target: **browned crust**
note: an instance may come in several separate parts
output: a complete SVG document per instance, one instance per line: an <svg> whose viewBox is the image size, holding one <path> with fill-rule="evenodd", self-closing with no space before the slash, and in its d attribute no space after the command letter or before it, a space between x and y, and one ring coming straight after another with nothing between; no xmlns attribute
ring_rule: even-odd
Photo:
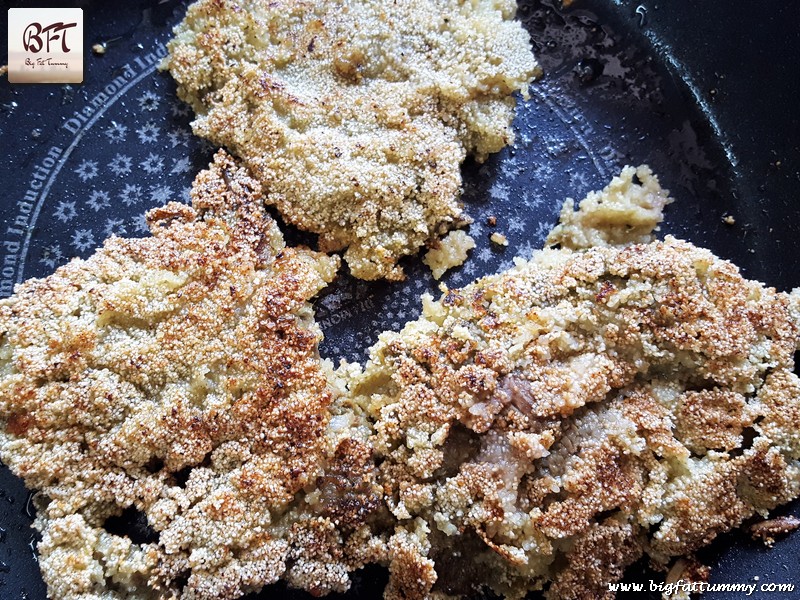
<svg viewBox="0 0 800 600"><path fill-rule="evenodd" d="M153 237L141 239L110 238L90 259L72 261L49 277L24 283L0 307L3 376L0 380L0 451L3 461L31 487L42 491L36 526L42 531L41 566L51 596L80 599L101 592L117 597L233 598L285 576L294 585L318 593L348 588L348 572L359 564L345 553L346 535L356 534L375 505L365 470L362 484L346 491L346 503L324 512L305 504L306 490L312 490L330 456L334 465L365 467L370 456L354 444L330 448L325 435L334 394L316 350L322 334L313 323L308 301L335 276L339 260L303 249L286 248L274 222L263 210L260 184L222 151L208 170L197 175L192 191L192 207L172 202L147 214ZM131 505L146 516L155 538L137 543L106 530L104 522ZM349 531L342 535L336 525L345 518Z"/></svg>
<svg viewBox="0 0 800 600"><path fill-rule="evenodd" d="M547 251L509 271L444 294L439 302L426 301L424 317L397 333L385 334L372 350L364 373L351 387L371 408L382 481L389 505L399 524L390 598L416 598L446 592L436 581L453 582L455 573L464 573L458 595L486 587L515 599L552 581L548 598L592 598L608 596L607 584L619 578L626 566L644 554L666 569L673 557L689 554L724 532L799 495L800 439L795 420L800 406L800 381L793 371L793 355L800 341L794 298L742 278L734 266L691 244L670 238L663 242L583 251ZM456 553L464 558L437 562L437 557ZM476 550L472 531L484 545Z"/></svg>

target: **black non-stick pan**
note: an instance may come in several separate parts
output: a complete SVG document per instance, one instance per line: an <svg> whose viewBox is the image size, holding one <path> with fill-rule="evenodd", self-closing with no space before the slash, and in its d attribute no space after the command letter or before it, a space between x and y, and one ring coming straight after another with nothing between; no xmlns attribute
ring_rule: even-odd
<svg viewBox="0 0 800 600"><path fill-rule="evenodd" d="M514 256L525 255L541 245L565 197L581 198L587 191L600 188L625 164L649 163L675 198L662 230L708 248L739 265L745 274L786 291L800 284L800 127L797 112L800 89L800 7L794 2L758 3L680 0L641 4L622 0L576 0L567 9L552 1L523 1L518 15L530 33L545 76L531 88L531 99L519 105L515 143L481 165L468 162L464 169L466 207L475 220L469 231L479 243L466 264L444 277L450 288L509 266ZM85 9L85 76L83 84L14 85L0 79L0 295L10 294L16 282L48 274L72 257L89 255L107 235L144 236L143 211L171 199L185 199L194 174L207 164L214 148L190 134L191 111L177 99L170 76L156 69L171 31L186 9L175 1L114 3L90 0L72 3L34 2L36 6L77 6ZM382 329L396 330L419 313L419 294L437 287L417 257L404 261L408 279L401 284L363 283L344 275L316 301L317 318L327 336L321 348L323 356L361 360ZM742 531L723 536L700 555L713 569L711 583L794 584L795 592L755 592L751 597L800 599L800 532L780 540L769 550ZM0 477L0 598L40 600L47 596L37 568L30 498L22 484L3 467ZM387 575L379 567L360 573L348 598L378 598ZM640 563L628 570L626 581L650 587L664 578ZM263 591L258 598L309 598L279 585ZM506 233L508 248L494 247L487 238L493 229ZM314 244L314 239L284 227L290 241ZM620 593L619 598L659 598L658 592ZM133 531L144 526L134 516L120 527ZM775 514L800 513L797 501ZM709 598L739 598L741 593L716 593ZM104 55L91 52L94 43L103 45ZM486 225L489 215L498 219L494 229Z"/></svg>

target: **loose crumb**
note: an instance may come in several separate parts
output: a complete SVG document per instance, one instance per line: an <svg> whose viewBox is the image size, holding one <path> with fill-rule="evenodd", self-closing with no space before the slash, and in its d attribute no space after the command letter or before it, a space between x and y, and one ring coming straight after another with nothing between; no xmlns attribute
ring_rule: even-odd
<svg viewBox="0 0 800 600"><path fill-rule="evenodd" d="M601 191L589 193L575 211L573 199L567 199L562 207L559 223L549 235L546 241L547 246L559 245L573 250L604 246L620 246L650 241L659 224L663 219L663 208L672 201L667 190L661 188L658 179L645 164L636 168L628 166ZM639 183L634 182L635 176Z"/></svg>
<svg viewBox="0 0 800 600"><path fill-rule="evenodd" d="M451 268L461 265L467 258L467 253L476 246L474 239L465 232L461 230L457 230L451 232L444 238L436 242L436 246L427 252L422 261L431 269L433 277L438 280L445 272Z"/></svg>
<svg viewBox="0 0 800 600"><path fill-rule="evenodd" d="M793 516L783 516L759 522L751 525L750 532L753 539L761 539L768 547L773 545L776 537L783 535L800 528L800 519Z"/></svg>
<svg viewBox="0 0 800 600"><path fill-rule="evenodd" d="M509 244L507 237L503 234L499 232L493 232L490 236L490 240L495 244L501 246L508 246Z"/></svg>

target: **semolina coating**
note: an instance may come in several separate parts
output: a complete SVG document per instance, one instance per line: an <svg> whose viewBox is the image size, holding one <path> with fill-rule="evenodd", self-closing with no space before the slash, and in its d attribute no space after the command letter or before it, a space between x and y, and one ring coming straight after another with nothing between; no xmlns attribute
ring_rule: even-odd
<svg viewBox="0 0 800 600"><path fill-rule="evenodd" d="M317 595L349 588L349 574L375 552L365 522L378 506L371 451L359 437L356 419L347 431L327 427L342 409L335 407L341 390L316 350L321 337L308 301L335 277L339 259L300 248L286 248L275 222L263 212L260 185L221 150L208 170L199 173L192 190L192 207L172 202L147 214L153 237L138 239L110 238L90 259L72 261L47 278L28 280L0 305L0 457L36 494L39 562L50 597L62 599L232 599L281 579ZM143 528L120 532L120 520L136 514Z"/></svg>
<svg viewBox="0 0 800 600"><path fill-rule="evenodd" d="M470 221L459 200L461 185L460 165L469 154L480 161L513 141L511 126L517 91L527 96L528 84L540 70L531 52L529 35L515 19L515 0L398 0L339 0L330 2L246 0L200 0L189 7L185 19L176 29L164 64L178 83L178 95L192 106L196 115L193 131L241 157L264 187L266 203L276 206L285 220L298 228L318 234L320 251L342 251L353 276L363 279L402 280L403 272L397 261Z"/></svg>
<svg viewBox="0 0 800 600"><path fill-rule="evenodd" d="M671 237L644 243L641 222L658 223L669 197L647 168L627 168L601 192L592 194L575 212L569 205L551 241L562 247L545 249L507 271L481 279L463 288L445 291L439 300L423 297L423 315L399 331L382 334L362 372L351 379L350 391L374 424L373 442L386 502L397 523L388 540L390 580L385 599L464 598L490 592L506 598L523 599L530 590L543 590L550 600L614 598L607 585L620 579L626 567L644 555L663 570L754 515L762 515L800 495L800 380L794 373L794 353L800 346L800 292L782 293L743 278L736 267L705 250Z"/></svg>
<svg viewBox="0 0 800 600"><path fill-rule="evenodd" d="M134 240L111 239L88 260L75 260L45 279L27 281L0 308L0 458L37 493L40 564L50 597L82 600L235 598L281 579L316 596L348 589L352 571L372 562L389 566L386 600L469 598L488 592L514 600L540 589L552 600L614 598L607 586L644 555L656 566L687 577L707 577L709 571L690 556L717 536L800 495L800 380L794 373L794 354L800 346L800 292L782 293L743 278L735 266L686 241L651 239L670 197L647 167L626 168L603 189L578 204L568 201L545 249L504 272L423 301L423 315L400 331L383 333L364 366L344 363L335 371L316 352L321 336L308 301L335 277L339 259L300 248L286 248L274 222L263 211L261 185L222 150L194 182L191 207L172 203L147 214L154 237ZM765 536L797 526L789 522L762 526Z"/></svg>

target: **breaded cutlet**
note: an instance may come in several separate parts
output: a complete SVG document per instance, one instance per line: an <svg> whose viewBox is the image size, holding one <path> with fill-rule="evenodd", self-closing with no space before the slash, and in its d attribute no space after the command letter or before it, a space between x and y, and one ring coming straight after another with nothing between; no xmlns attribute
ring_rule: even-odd
<svg viewBox="0 0 800 600"><path fill-rule="evenodd" d="M280 579L316 594L347 589L350 571L369 559L372 548L365 522L378 505L370 450L358 437L358 422L347 430L328 428L332 418L341 423L344 412L335 407L338 384L316 351L321 337L308 301L335 277L339 259L307 250L286 247L275 223L263 210L260 185L221 150L208 170L199 173L192 190L192 207L172 202L147 214L153 237L138 239L111 238L87 260L74 260L49 276L24 282L0 306L0 457L36 494L39 563L50 597L63 599L182 598L234 598Z"/></svg>
<svg viewBox="0 0 800 600"><path fill-rule="evenodd" d="M460 166L468 154L480 161L513 141L514 92L527 96L527 87L539 68L531 52L529 36L515 17L515 0L394 0L310 2L306 0L201 0L191 5L168 46L169 55L163 63L178 83L178 95L195 109L194 132L240 156L263 185L266 202L277 207L286 222L319 235L319 248L324 251L342 251L353 275L364 280L404 278L398 260L429 244L436 247L439 236L470 221L459 200L461 188Z"/></svg>
<svg viewBox="0 0 800 600"><path fill-rule="evenodd" d="M386 502L397 523L388 543L390 575L386 600L473 597L486 590L507 598L522 598L531 590L544 589L549 600L614 598L607 584L620 580L626 567L644 555L664 569L754 515L763 515L800 494L800 380L794 372L794 354L800 345L800 293L785 294L743 278L735 266L692 244L668 236L664 241L646 241L669 199L649 170L627 168L603 192L589 195L576 212L569 201L550 240L561 248L541 250L509 270L445 292L439 300L423 298L423 315L399 331L382 334L361 374L350 379L353 402L363 405L374 427L373 442Z"/></svg>
<svg viewBox="0 0 800 600"><path fill-rule="evenodd" d="M613 598L608 586L643 555L658 567L702 574L705 569L683 559L724 532L800 495L800 379L793 373L795 352L800 346L800 293L784 294L742 277L735 266L685 241L649 239L670 199L648 168L627 168L601 192L591 194L575 209L568 200L546 248L511 269L423 301L423 316L400 331L383 333L364 368L345 364L335 372L316 353L320 336L307 301L334 277L338 261L304 249L286 249L276 226L262 210L259 184L223 152L195 182L192 207L172 203L149 214L153 238L111 241L86 261L75 260L46 279L28 281L0 305L0 457L37 495L40 563L50 596L61 598L233 598L280 579L317 595L348 589L351 571L371 562L390 567L385 599L466 598L488 591L512 599L542 588L550 600ZM131 513L146 522L145 533L129 526Z"/></svg>

